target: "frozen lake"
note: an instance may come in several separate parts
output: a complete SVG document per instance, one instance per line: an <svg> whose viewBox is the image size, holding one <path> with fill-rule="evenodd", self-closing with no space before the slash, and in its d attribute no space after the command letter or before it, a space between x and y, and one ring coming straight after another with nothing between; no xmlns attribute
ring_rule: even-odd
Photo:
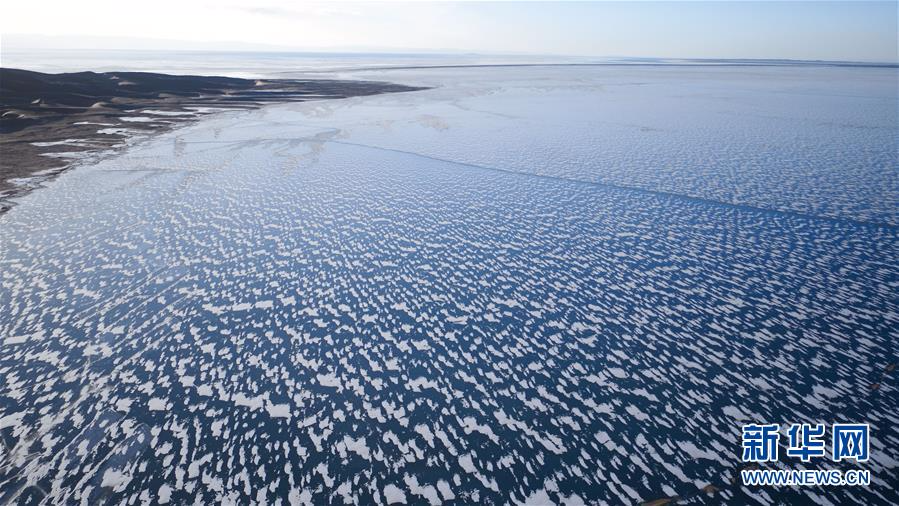
<svg viewBox="0 0 899 506"><path fill-rule="evenodd" d="M776 504L791 502L890 504L899 502L899 399L896 374L884 370L897 359L899 180L897 69L795 66L532 66L357 71L341 75L435 87L415 93L269 106L252 112L224 113L136 144L122 153L77 168L23 198L0 222L0 431L8 451L0 477L0 497L119 503L346 503L619 504L694 494L709 483L721 489L706 502ZM739 467L741 424L867 422L871 425L871 488L751 489L727 485ZM853 468L821 459L812 468Z"/></svg>

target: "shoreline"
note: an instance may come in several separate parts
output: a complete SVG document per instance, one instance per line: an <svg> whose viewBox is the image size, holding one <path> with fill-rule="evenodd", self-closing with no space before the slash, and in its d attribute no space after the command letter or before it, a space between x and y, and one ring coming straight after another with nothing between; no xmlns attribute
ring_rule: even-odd
<svg viewBox="0 0 899 506"><path fill-rule="evenodd" d="M135 72L86 72L51 74L0 67L0 216L16 204L12 200L26 194L82 161L127 146L131 140L142 136L165 132L218 112L256 109L268 104L316 100L327 100L427 89L384 82L351 80L249 79Z"/></svg>

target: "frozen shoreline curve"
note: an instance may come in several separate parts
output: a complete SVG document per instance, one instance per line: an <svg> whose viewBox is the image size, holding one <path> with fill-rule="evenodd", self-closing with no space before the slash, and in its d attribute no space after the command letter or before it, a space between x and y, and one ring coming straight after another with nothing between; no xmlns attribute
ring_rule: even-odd
<svg viewBox="0 0 899 506"><path fill-rule="evenodd" d="M256 108L271 103L331 99L410 91L422 89L390 83L363 81L272 79L258 80L223 77L185 76L143 72L85 72L50 74L0 67L0 150L3 156L0 165L0 214L12 205L8 199L21 195L70 167L73 161L120 147L135 136L166 130L210 113L227 110Z"/></svg>

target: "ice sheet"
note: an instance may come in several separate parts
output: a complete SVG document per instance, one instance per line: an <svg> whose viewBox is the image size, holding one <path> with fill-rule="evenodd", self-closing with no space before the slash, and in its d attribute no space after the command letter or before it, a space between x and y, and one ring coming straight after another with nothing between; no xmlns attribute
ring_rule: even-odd
<svg viewBox="0 0 899 506"><path fill-rule="evenodd" d="M253 112L225 113L137 144L118 156L65 173L47 187L25 197L0 220L0 332L0 411L4 441L19 448L6 472L42 485L52 498L156 499L171 502L354 502L638 502L727 482L739 464L739 426L748 422L863 421L872 423L872 487L828 490L831 502L895 503L897 416L896 378L881 375L895 355L897 252L895 189L896 89L872 69L733 69L540 68L381 72L378 77L440 85L437 89L409 94L267 107ZM126 416L102 445L82 450L79 467L62 481L44 464L110 410ZM816 491L726 489L717 497L727 502L809 500Z"/></svg>

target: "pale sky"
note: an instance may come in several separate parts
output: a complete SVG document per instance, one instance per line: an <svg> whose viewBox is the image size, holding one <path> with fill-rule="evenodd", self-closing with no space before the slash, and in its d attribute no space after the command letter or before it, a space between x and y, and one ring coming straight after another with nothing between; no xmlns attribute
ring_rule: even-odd
<svg viewBox="0 0 899 506"><path fill-rule="evenodd" d="M826 59L897 62L897 1L871 2L781 2L777 1L637 2L308 2L300 0L222 1L200 0L154 0L147 2L99 0L75 0L57 1L13 0L0 3L0 30L5 48L36 42L46 46L167 49L251 49L250 44L271 45L278 49L311 50L398 51L441 50L471 52L614 56ZM52 38L21 37L16 34L36 34Z"/></svg>

